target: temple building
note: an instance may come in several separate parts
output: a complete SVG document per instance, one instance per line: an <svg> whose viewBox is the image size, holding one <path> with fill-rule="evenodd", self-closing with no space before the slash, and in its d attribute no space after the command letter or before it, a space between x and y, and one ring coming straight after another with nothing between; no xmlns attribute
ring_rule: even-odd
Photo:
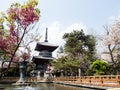
<svg viewBox="0 0 120 90"><path fill-rule="evenodd" d="M34 56L32 60L36 65L36 70L39 72L37 73L41 75L37 75L40 76L41 78L45 77L48 78L49 76L50 74L51 76L51 72L52 70L50 60L52 60L56 58L52 57L52 52L56 49L57 49L58 46L54 45L50 43L48 43L47 36L47 27L46 30L46 34L44 42L38 42L35 48L35 50L39 52L39 55L38 56Z"/></svg>

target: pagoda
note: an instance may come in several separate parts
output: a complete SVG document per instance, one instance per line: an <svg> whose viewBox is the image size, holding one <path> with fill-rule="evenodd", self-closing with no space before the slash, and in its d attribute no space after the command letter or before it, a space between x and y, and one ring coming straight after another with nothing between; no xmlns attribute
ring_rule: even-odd
<svg viewBox="0 0 120 90"><path fill-rule="evenodd" d="M35 48L35 50L39 52L39 55L38 56L34 56L32 60L34 64L35 62L36 66L37 76L41 78L41 80L44 76L47 80L50 76L52 71L50 60L52 60L56 58L52 57L52 52L56 49L57 49L58 46L54 45L50 43L48 43L47 36L47 27L46 30L45 38L44 42L38 42Z"/></svg>

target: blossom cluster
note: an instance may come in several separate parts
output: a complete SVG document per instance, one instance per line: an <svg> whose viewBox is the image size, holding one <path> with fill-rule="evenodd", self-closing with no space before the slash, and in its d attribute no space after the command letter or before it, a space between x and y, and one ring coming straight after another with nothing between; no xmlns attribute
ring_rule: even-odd
<svg viewBox="0 0 120 90"><path fill-rule="evenodd" d="M39 20L40 14L40 12L38 8L36 8L36 6L38 3L38 1L36 0L28 0L28 2L27 2L22 5L18 3L14 3L8 8L7 13L1 13L0 16L0 55L4 55L3 56L8 54L9 58L10 57L12 56L14 51L15 51L16 46L17 46L21 39L21 37L23 33L26 29L30 25ZM28 57L25 53L22 57L25 59L29 58ZM5 29L4 26L8 28Z"/></svg>
<svg viewBox="0 0 120 90"><path fill-rule="evenodd" d="M21 5L17 3L13 3L15 4L12 4L10 8L9 8L7 12L8 16L8 18L7 16L8 21L12 22L16 22L22 26L27 26L36 21L39 20L39 16L40 12L38 8L34 8L36 7L32 5L33 4L28 3L24 5Z"/></svg>

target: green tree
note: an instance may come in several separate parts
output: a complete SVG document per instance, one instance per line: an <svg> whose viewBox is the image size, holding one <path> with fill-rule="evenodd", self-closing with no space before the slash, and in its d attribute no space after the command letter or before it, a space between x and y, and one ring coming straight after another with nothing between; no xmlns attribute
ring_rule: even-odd
<svg viewBox="0 0 120 90"><path fill-rule="evenodd" d="M59 58L55 61L52 62L52 64L54 67L54 71L57 72L55 71L60 71L61 72L62 71L66 77L68 74L73 74L73 72L76 76L78 72L77 67L78 69L78 62L73 60L71 60L73 59L67 56L65 56L60 58Z"/></svg>
<svg viewBox="0 0 120 90"><path fill-rule="evenodd" d="M77 31L74 30L73 32L69 33L65 33L63 36L63 38L66 42L64 46L64 48L65 52L64 50L65 55L64 57L58 58L54 64L55 69L59 70L63 69L65 71L69 71L70 73L74 73L78 75L79 75L78 70L80 67L82 71L85 76L86 71L89 69L90 65L95 59L95 41L96 43L94 36L90 35L85 35L83 31L84 30L79 31L75 30Z"/></svg>
<svg viewBox="0 0 120 90"><path fill-rule="evenodd" d="M90 65L95 59L95 45L96 41L94 37L95 36L89 35L85 35L83 31L83 30L79 31L74 31L70 33L65 33L63 37L63 38L66 42L64 48L65 48L65 52L67 53L70 58L72 58L73 61L79 61L78 66L79 64L79 69L80 67L82 71L85 75L86 70L88 69Z"/></svg>
<svg viewBox="0 0 120 90"><path fill-rule="evenodd" d="M91 68L94 72L95 70L95 75L103 75L107 74L107 69L108 71L109 64L108 64L105 62L101 60L97 60L93 62L91 66Z"/></svg>

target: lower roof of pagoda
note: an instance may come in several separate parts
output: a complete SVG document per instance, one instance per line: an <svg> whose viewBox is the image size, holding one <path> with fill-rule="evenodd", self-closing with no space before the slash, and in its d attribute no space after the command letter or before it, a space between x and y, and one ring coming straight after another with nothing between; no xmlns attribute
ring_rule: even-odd
<svg viewBox="0 0 120 90"><path fill-rule="evenodd" d="M34 56L32 60L33 62L37 64L47 62L49 62L49 60L52 60L56 58L52 57L46 57L38 56Z"/></svg>
<svg viewBox="0 0 120 90"><path fill-rule="evenodd" d="M35 50L40 51L44 50L48 50L49 52L53 52L58 46L52 44L47 42L41 42L37 43L37 44L35 48Z"/></svg>
<svg viewBox="0 0 120 90"><path fill-rule="evenodd" d="M52 60L56 58L52 57L47 57L39 56L35 56L34 55L33 60L37 59L35 60Z"/></svg>

